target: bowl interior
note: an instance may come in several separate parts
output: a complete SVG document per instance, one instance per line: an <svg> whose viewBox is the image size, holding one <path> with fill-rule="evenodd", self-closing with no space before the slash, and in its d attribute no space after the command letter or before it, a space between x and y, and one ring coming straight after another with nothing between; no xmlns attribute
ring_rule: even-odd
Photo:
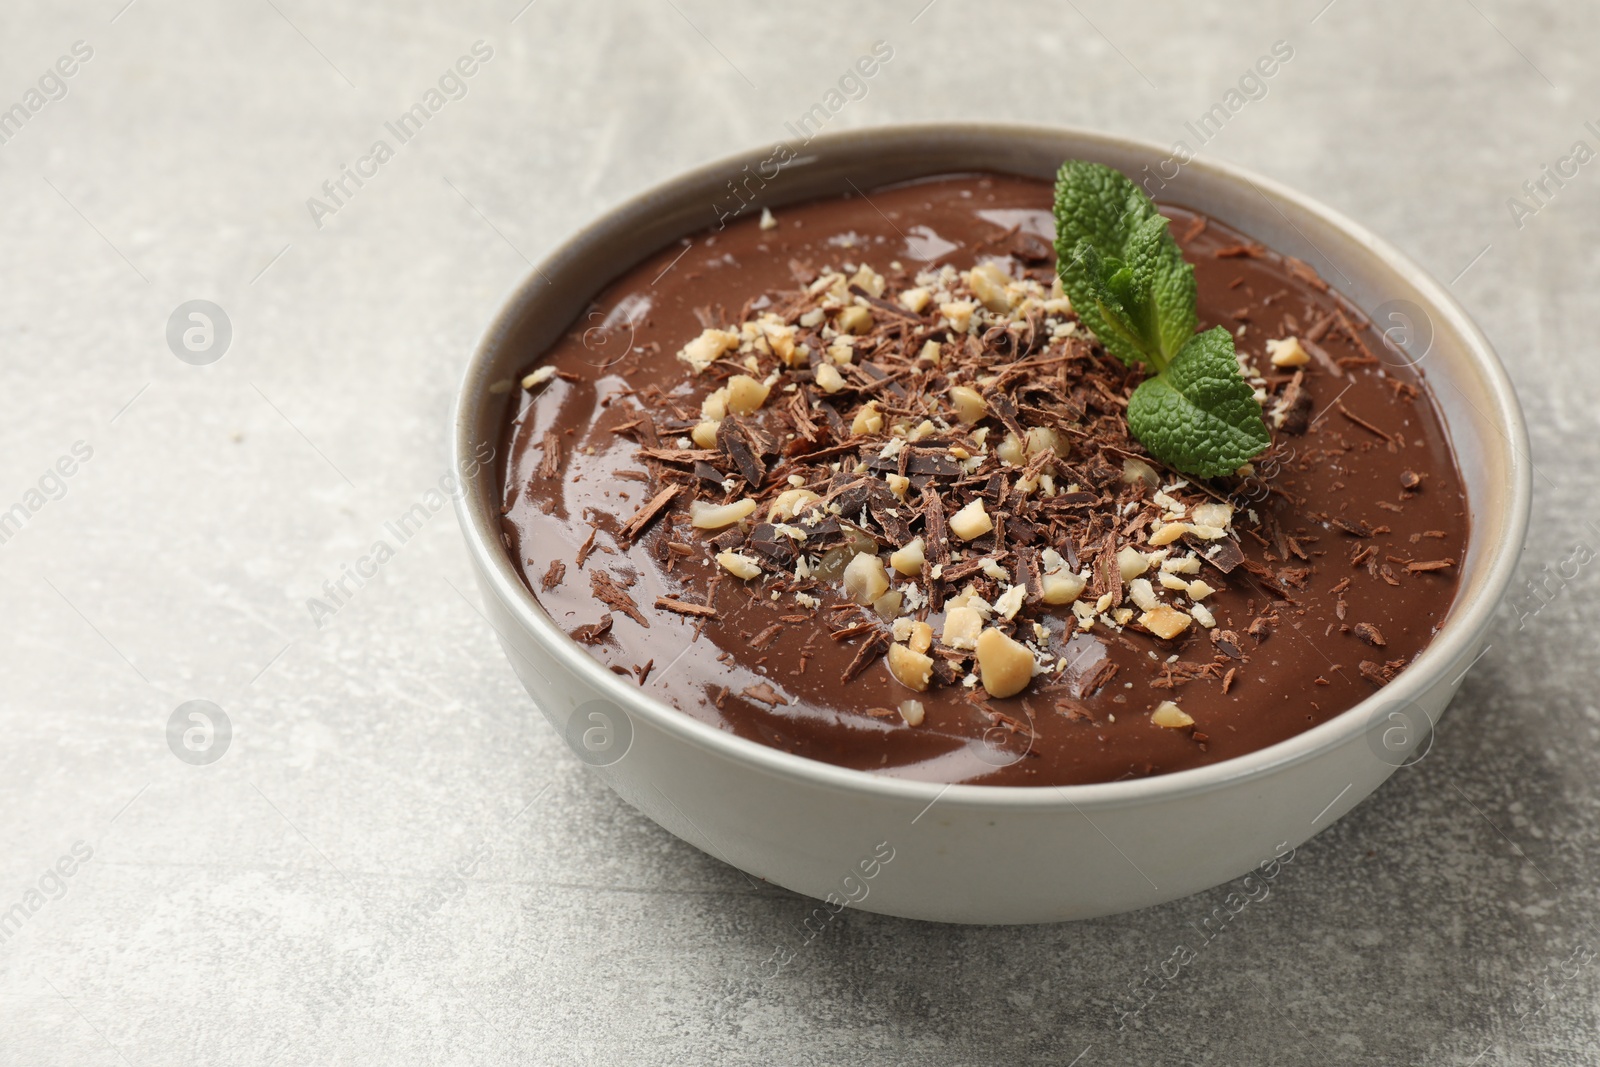
<svg viewBox="0 0 1600 1067"><path fill-rule="evenodd" d="M822 136L790 150L762 149L710 164L642 194L610 211L555 250L511 295L484 335L467 370L457 406L456 459L472 455L481 443L499 449L508 405L521 395L504 384L570 327L601 288L670 242L713 226L734 208L743 216L760 209L940 174L987 171L1049 179L1067 157L1099 161L1144 181L1156 199L1194 208L1237 228L1273 250L1304 260L1384 330L1394 329L1397 347L1384 358L1416 362L1442 411L1468 495L1472 527L1458 595L1438 636L1382 696L1408 701L1475 647L1511 577L1525 535L1530 493L1526 430L1510 383L1485 338L1444 288L1402 255L1348 219L1267 179L1215 162L1192 160L1170 179L1175 163L1157 146L1096 133L1055 128L939 124L875 129ZM842 787L930 795L940 786L883 778L791 756L721 732L638 692L593 661L545 615L510 564L498 533L499 490L495 471L486 465L467 485L458 507L470 546L495 588L538 640L561 658L587 660L597 689L669 728L783 772L833 780ZM1310 756L1363 730L1373 698L1331 720L1274 746L1211 766L1135 781L1034 790L1026 787L954 786L963 795L1004 794L1008 803L1039 792L1083 804L1210 788ZM738 184L747 203L730 194L730 183Z"/></svg>

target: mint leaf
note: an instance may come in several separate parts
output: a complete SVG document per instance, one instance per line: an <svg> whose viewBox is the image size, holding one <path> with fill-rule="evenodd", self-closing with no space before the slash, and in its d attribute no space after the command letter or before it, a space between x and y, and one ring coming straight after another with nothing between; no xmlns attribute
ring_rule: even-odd
<svg viewBox="0 0 1600 1067"><path fill-rule="evenodd" d="M1194 275L1154 204L1130 179L1110 168L1081 161L1069 161L1062 166L1056 185L1057 252L1063 288L1080 316L1114 355L1128 363L1147 362L1159 373L1181 349L1196 328ZM1109 290L1117 299L1109 316L1101 311L1102 295Z"/></svg>
<svg viewBox="0 0 1600 1067"><path fill-rule="evenodd" d="M1157 459L1185 473L1212 478L1232 473L1271 444L1260 406L1237 364L1232 335L1220 326L1197 336L1197 297L1193 266L1187 262L1153 201L1125 175L1099 164L1073 160L1064 163L1058 175L1055 197L1057 270L1074 310L1110 353L1130 365L1145 364L1153 374L1130 397L1128 420L1131 431Z"/></svg>
<svg viewBox="0 0 1600 1067"><path fill-rule="evenodd" d="M1127 414L1130 429L1154 457L1175 468L1204 478L1231 474L1272 443L1253 390L1240 374L1229 330L1220 326L1193 336L1163 373L1141 383L1130 398Z"/></svg>

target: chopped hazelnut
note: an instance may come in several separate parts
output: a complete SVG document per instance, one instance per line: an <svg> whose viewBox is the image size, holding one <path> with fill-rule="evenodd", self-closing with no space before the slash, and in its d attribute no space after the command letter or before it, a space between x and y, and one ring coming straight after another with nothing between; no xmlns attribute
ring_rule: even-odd
<svg viewBox="0 0 1600 1067"><path fill-rule="evenodd" d="M932 627L926 621L914 621L910 628L910 633L907 643L909 648L914 652L925 653L931 648L933 637Z"/></svg>
<svg viewBox="0 0 1600 1067"><path fill-rule="evenodd" d="M938 341L929 340L924 343L918 354L918 359L934 366L940 365L941 359L941 345Z"/></svg>
<svg viewBox="0 0 1600 1067"><path fill-rule="evenodd" d="M1146 555L1130 545L1122 548L1118 553L1117 560L1122 579L1125 583L1148 571L1150 562Z"/></svg>
<svg viewBox="0 0 1600 1067"><path fill-rule="evenodd" d="M884 478L891 491L901 500L905 499L911 483L909 477L893 473L887 473Z"/></svg>
<svg viewBox="0 0 1600 1067"><path fill-rule="evenodd" d="M1187 533L1191 532L1192 528L1190 524L1181 522L1163 524L1149 536L1148 540L1151 545L1159 547L1173 543Z"/></svg>
<svg viewBox="0 0 1600 1067"><path fill-rule="evenodd" d="M817 366L814 374L816 385L829 395L839 392L845 385L845 380L834 364L825 362Z"/></svg>
<svg viewBox="0 0 1600 1067"><path fill-rule="evenodd" d="M1233 511L1233 506L1223 503L1208 503L1194 506L1191 513L1192 520L1196 525L1219 528L1227 528L1231 523Z"/></svg>
<svg viewBox="0 0 1600 1067"><path fill-rule="evenodd" d="M969 301L955 301L940 304L939 309L941 314L951 323L951 327L958 333L967 332L971 326L976 305Z"/></svg>
<svg viewBox="0 0 1600 1067"><path fill-rule="evenodd" d="M1171 640L1185 631L1192 621L1191 616L1167 605L1158 605L1154 608L1145 610L1138 620L1141 625L1163 639Z"/></svg>
<svg viewBox="0 0 1600 1067"><path fill-rule="evenodd" d="M801 487L782 491L773 501L769 507L767 517L768 522L780 522L800 516L814 503L821 498L816 493Z"/></svg>
<svg viewBox="0 0 1600 1067"><path fill-rule="evenodd" d="M1013 280L996 264L992 261L973 268L967 275L968 283L974 293L989 311L1002 315L1009 314L1012 304L1007 288Z"/></svg>
<svg viewBox="0 0 1600 1067"><path fill-rule="evenodd" d="M1143 611L1148 612L1153 611L1161 605L1149 580L1141 577L1133 579L1129 584L1129 598Z"/></svg>
<svg viewBox="0 0 1600 1067"><path fill-rule="evenodd" d="M1164 701L1151 713L1151 722L1157 726L1170 729L1181 729L1194 725L1194 721L1191 716L1181 710L1178 705L1171 701Z"/></svg>
<svg viewBox="0 0 1600 1067"><path fill-rule="evenodd" d="M857 412L852 421L851 429L852 435L868 435L882 432L884 424L884 418L877 401L870 401Z"/></svg>
<svg viewBox="0 0 1600 1067"><path fill-rule="evenodd" d="M924 721L925 709L921 702L913 699L907 699L898 705L898 710L906 724L914 727L920 725Z"/></svg>
<svg viewBox="0 0 1600 1067"><path fill-rule="evenodd" d="M982 685L991 697L1006 698L1021 692L1031 681L1035 664L1033 655L1026 647L998 629L990 628L983 631L976 642L976 655Z"/></svg>
<svg viewBox="0 0 1600 1067"><path fill-rule="evenodd" d="M1266 341L1266 348L1273 366L1281 368L1294 368L1304 366L1312 359L1297 337L1292 336L1286 339Z"/></svg>
<svg viewBox="0 0 1600 1067"><path fill-rule="evenodd" d="M975 608L963 606L947 608L941 639L942 643L952 649L971 650L975 648L984 623L983 615Z"/></svg>
<svg viewBox="0 0 1600 1067"><path fill-rule="evenodd" d="M970 541L993 530L993 523L985 510L983 498L977 498L950 517L948 521L948 530L964 541Z"/></svg>
<svg viewBox="0 0 1600 1067"><path fill-rule="evenodd" d="M697 337L684 346L677 354L677 358L690 364L696 373L703 372L726 351L739 345L740 335L736 332L707 328Z"/></svg>
<svg viewBox="0 0 1600 1067"><path fill-rule="evenodd" d="M1046 604L1057 605L1070 604L1080 596L1087 584L1082 576L1063 570L1043 575L1040 580L1041 598Z"/></svg>
<svg viewBox="0 0 1600 1067"><path fill-rule="evenodd" d="M899 296L899 301L902 306L916 314L921 314L931 300L931 295L928 289L920 287L903 290Z"/></svg>
<svg viewBox="0 0 1600 1067"><path fill-rule="evenodd" d="M1070 445L1055 429L1047 427L1032 427L1027 432L1025 442L1025 450L1029 459L1047 451L1062 459L1070 453Z"/></svg>
<svg viewBox="0 0 1600 1067"><path fill-rule="evenodd" d="M538 368L521 379L520 386L525 390L532 390L551 381L557 375L557 368L553 365L546 365Z"/></svg>
<svg viewBox="0 0 1600 1067"><path fill-rule="evenodd" d="M769 388L749 375L738 374L729 379L728 386L727 403L729 410L736 414L749 414L759 409L765 402L769 393Z"/></svg>
<svg viewBox="0 0 1600 1067"><path fill-rule="evenodd" d="M743 580L748 580L758 577L761 573L761 568L758 561L751 557L730 549L719 553L716 558L718 563L730 573Z"/></svg>
<svg viewBox="0 0 1600 1067"><path fill-rule="evenodd" d="M868 265L863 264L849 280L849 285L854 285L869 293L872 297L882 297L886 284L884 277Z"/></svg>
<svg viewBox="0 0 1600 1067"><path fill-rule="evenodd" d="M786 324L774 314L768 313L761 316L758 323L765 339L772 351L786 366L793 367L803 366L806 362L805 356L795 344L796 327Z"/></svg>
<svg viewBox="0 0 1600 1067"><path fill-rule="evenodd" d="M727 404L728 390L725 385L707 395L701 403L701 412L703 420L717 422L726 417L728 411Z"/></svg>
<svg viewBox="0 0 1600 1067"><path fill-rule="evenodd" d="M720 425L720 421L702 421L694 426L690 434L692 440L699 448L712 449L717 448L717 432Z"/></svg>
<svg viewBox="0 0 1600 1067"><path fill-rule="evenodd" d="M841 333L856 334L862 334L868 331L873 325L873 315L867 308L856 305L851 305L840 310L835 320L836 329Z"/></svg>
<svg viewBox="0 0 1600 1067"><path fill-rule="evenodd" d="M907 646L896 643L890 646L888 654L888 667L891 674L896 680L906 687L919 692L926 691L930 685L933 660L930 656L913 651Z"/></svg>
<svg viewBox="0 0 1600 1067"><path fill-rule="evenodd" d="M1011 585L994 601L994 609L997 614L1006 619L1013 619L1022 606L1027 591L1025 586L1017 585Z"/></svg>
<svg viewBox="0 0 1600 1067"><path fill-rule="evenodd" d="M1122 479L1124 483L1131 484L1138 482L1142 482L1153 489L1160 484L1159 476L1153 467L1141 460L1131 457L1124 458Z"/></svg>
<svg viewBox="0 0 1600 1067"><path fill-rule="evenodd" d="M959 420L966 425L975 424L988 415L988 404L977 391L969 386L959 385L950 389L949 398Z"/></svg>
<svg viewBox="0 0 1600 1067"><path fill-rule="evenodd" d="M701 529L719 529L730 525L748 516L756 510L757 502L749 497L731 503L720 505L700 500L690 501L690 517L692 526Z"/></svg>
<svg viewBox="0 0 1600 1067"><path fill-rule="evenodd" d="M843 574L843 580L846 592L855 603L865 606L872 604L889 590L889 582L882 563L876 555L868 553L857 553L846 567Z"/></svg>
<svg viewBox="0 0 1600 1067"><path fill-rule="evenodd" d="M890 555L890 564L898 573L911 577L919 576L922 572L925 562L925 545L922 537L918 537Z"/></svg>

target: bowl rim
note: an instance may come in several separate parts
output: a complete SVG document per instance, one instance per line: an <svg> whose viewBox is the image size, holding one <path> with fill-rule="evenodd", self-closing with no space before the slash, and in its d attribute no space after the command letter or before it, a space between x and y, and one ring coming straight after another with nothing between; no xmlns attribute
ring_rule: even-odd
<svg viewBox="0 0 1600 1067"><path fill-rule="evenodd" d="M1407 279L1430 313L1448 321L1494 402L1486 416L1502 433L1485 447L1505 453L1512 485L1501 523L1472 533L1493 540L1477 568L1488 572L1478 594L1464 603L1459 594L1443 627L1397 679L1326 722L1272 745L1213 764L1139 779L1097 783L1035 786L958 784L890 777L794 755L720 729L647 694L594 659L547 615L517 574L489 517L498 513L497 486L486 472L467 479L454 499L457 518L480 578L532 639L593 689L633 716L708 753L781 778L848 793L931 806L933 802L986 810L1101 810L1177 800L1258 780L1351 743L1366 733L1377 707L1405 707L1473 649L1491 621L1521 555L1529 520L1532 490L1527 426L1509 376L1483 332L1449 291L1411 258L1345 215L1275 180L1227 162L1195 158L1184 165L1220 180L1254 185L1264 196L1320 218ZM460 470L480 441L476 419L497 342L518 319L533 290L619 217L639 215L721 178L771 151L757 146L708 162L655 184L602 211L548 252L505 296L475 344L453 406L453 459ZM958 136L1025 140L1060 136L1118 151L1166 154L1156 143L1069 125L1009 123L928 122L886 124L813 136L800 158L808 161L830 151L868 149L887 136L901 141Z"/></svg>

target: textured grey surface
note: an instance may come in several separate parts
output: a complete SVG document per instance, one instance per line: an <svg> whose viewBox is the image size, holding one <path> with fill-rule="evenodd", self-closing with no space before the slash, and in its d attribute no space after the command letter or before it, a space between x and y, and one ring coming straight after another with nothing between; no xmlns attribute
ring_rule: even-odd
<svg viewBox="0 0 1600 1067"><path fill-rule="evenodd" d="M1595 327L1600 162L1588 164L1519 228L1506 201L1581 139L1600 148L1595 12L1504 0L1375 7L1352 0L1250 6L923 3L794 5L782 16L701 1L368 3L35 0L0 13L0 106L9 106L79 39L94 55L0 152L0 509L12 505L81 440L93 456L0 547L5 616L0 714L0 910L24 906L0 942L0 1063L574 1063L1585 1064L1600 1060L1597 810L1596 573L1587 565L1537 614L1511 607L1425 758L1297 854L1270 889L1207 941L1201 927L1230 887L1140 913L1070 926L969 930L846 912L806 943L807 903L694 852L619 802L575 761L531 708L480 617L453 516L441 510L321 629L305 605L445 473L447 408L467 351L501 295L555 240L620 198L732 148L771 143L879 38L896 56L830 127L942 118L1053 120L1173 142L1280 38L1296 55L1200 152L1272 174L1369 224L1452 285L1504 355L1532 420L1538 498L1524 577L1600 545ZM479 39L494 57L319 230L305 205ZM163 339L168 315L189 299L215 300L233 323L232 346L209 367L180 363ZM221 705L235 733L208 767L175 759L164 732L175 707L195 698ZM93 855L65 879L45 873L77 844ZM797 956L775 979L755 977L778 945Z"/></svg>

